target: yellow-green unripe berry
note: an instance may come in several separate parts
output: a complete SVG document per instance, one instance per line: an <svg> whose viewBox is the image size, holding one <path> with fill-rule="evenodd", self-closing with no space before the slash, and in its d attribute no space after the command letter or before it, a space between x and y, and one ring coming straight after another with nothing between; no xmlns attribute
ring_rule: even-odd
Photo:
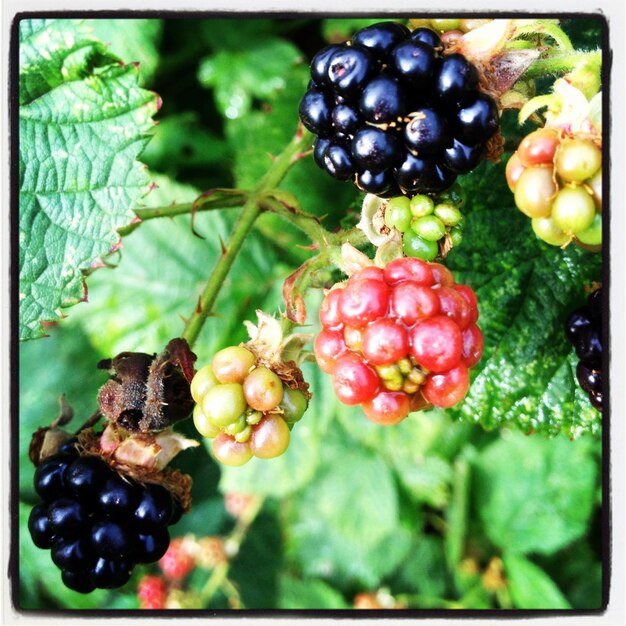
<svg viewBox="0 0 626 626"><path fill-rule="evenodd" d="M283 386L282 381L278 375L271 370L264 366L259 366L252 371L246 378L243 384L243 391L248 405L254 409L260 411L269 411L279 405L283 398Z"/></svg>
<svg viewBox="0 0 626 626"><path fill-rule="evenodd" d="M428 196L419 194L412 197L410 201L410 208L411 212L414 217L422 217L426 215L430 215L434 210L434 201Z"/></svg>
<svg viewBox="0 0 626 626"><path fill-rule="evenodd" d="M556 225L551 217L546 218L533 218L531 221L532 228L538 238L551 245L559 246L563 245L571 238L566 234Z"/></svg>
<svg viewBox="0 0 626 626"><path fill-rule="evenodd" d="M555 223L563 232L576 234L585 230L590 227L596 214L595 205L592 198L583 187L565 187L558 192L552 204L551 216Z"/></svg>
<svg viewBox="0 0 626 626"><path fill-rule="evenodd" d="M203 437L212 438L216 437L221 431L219 427L211 422L206 416L202 410L201 405L196 404L193 411L193 421L196 429Z"/></svg>
<svg viewBox="0 0 626 626"><path fill-rule="evenodd" d="M386 209L385 210L385 224L390 228L396 228L399 232L404 232L409 228L412 217L409 199L404 196L398 196L388 200Z"/></svg>
<svg viewBox="0 0 626 626"><path fill-rule="evenodd" d="M190 385L190 392L195 402L200 403L209 390L219 383L214 374L211 364L208 364L201 368L194 376Z"/></svg>
<svg viewBox="0 0 626 626"><path fill-rule="evenodd" d="M587 245L600 245L602 242L602 215L597 212L590 227L583 231L576 234L577 239L581 242Z"/></svg>
<svg viewBox="0 0 626 626"><path fill-rule="evenodd" d="M440 219L446 227L447 226L452 227L457 225L462 219L462 215L459 209L451 203L442 203L436 205L434 209L434 215Z"/></svg>
<svg viewBox="0 0 626 626"><path fill-rule="evenodd" d="M240 416L244 413L247 407L242 385L235 383L218 384L207 392L202 401L202 411L210 421L221 428L224 428L230 424L237 421Z"/></svg>

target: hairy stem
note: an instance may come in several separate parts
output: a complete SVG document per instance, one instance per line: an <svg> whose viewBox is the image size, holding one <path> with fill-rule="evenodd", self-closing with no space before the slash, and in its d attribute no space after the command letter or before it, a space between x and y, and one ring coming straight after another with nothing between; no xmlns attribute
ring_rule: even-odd
<svg viewBox="0 0 626 626"><path fill-rule="evenodd" d="M265 193L277 187L292 166L300 157L303 150L310 142L310 136L308 132L299 132L285 150L275 158L273 164L260 181L256 188L250 192L223 252L213 270L201 295L198 303L193 313L187 322L182 336L189 343L190 347L194 344L214 304L219 292L230 269L249 232L262 209L259 200Z"/></svg>
<svg viewBox="0 0 626 626"><path fill-rule="evenodd" d="M548 75L562 74L570 71L574 69L583 62L589 62L600 68L602 60L602 50L595 50L591 51L562 54L540 59L534 62L524 74L524 78L537 78Z"/></svg>

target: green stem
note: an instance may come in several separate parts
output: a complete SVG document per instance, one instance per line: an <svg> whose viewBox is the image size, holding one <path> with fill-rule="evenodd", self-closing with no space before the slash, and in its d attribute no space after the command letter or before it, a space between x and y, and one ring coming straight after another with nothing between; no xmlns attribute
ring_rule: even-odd
<svg viewBox="0 0 626 626"><path fill-rule="evenodd" d="M231 534L226 538L224 543L225 547L232 555L229 559L216 567L200 592L200 600L201 606L208 606L216 592L223 587L227 580L230 567L231 560L238 552L245 538L250 527L261 510L264 500L261 496L256 496L248 505L242 515L238 520Z"/></svg>
<svg viewBox="0 0 626 626"><path fill-rule="evenodd" d="M130 224L117 230L120 236L126 236L130 234L144 222L152 219L166 217L172 217L192 213L196 202L175 204L161 207L147 207L135 209L134 212L139 221ZM229 190L229 195L221 195L217 197L215 202L208 201L200 204L194 209L198 212L228 208L240 207L245 203L248 196L247 192L239 190Z"/></svg>
<svg viewBox="0 0 626 626"><path fill-rule="evenodd" d="M574 69L583 62L591 63L599 69L602 61L602 52L599 50L562 54L540 59L533 63L524 74L524 78L537 78L550 75L566 73Z"/></svg>
<svg viewBox="0 0 626 626"><path fill-rule="evenodd" d="M193 313L186 323L182 336L192 348L214 304L219 292L230 269L250 230L261 211L260 198L267 192L277 187L294 163L299 159L302 152L310 142L310 135L307 131L296 135L283 152L276 157L273 163L254 190L250 192L223 252L213 270L201 295L198 303Z"/></svg>

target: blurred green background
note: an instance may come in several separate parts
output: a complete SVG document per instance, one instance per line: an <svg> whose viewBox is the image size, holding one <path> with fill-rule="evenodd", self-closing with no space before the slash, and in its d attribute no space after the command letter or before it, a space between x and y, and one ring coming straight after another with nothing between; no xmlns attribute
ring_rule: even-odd
<svg viewBox="0 0 626 626"><path fill-rule="evenodd" d="M512 422L497 414L497 379L456 412L432 411L414 414L396 427L382 428L365 420L359 409L339 404L327 377L310 364L303 369L314 395L309 411L294 430L287 454L273 461L253 461L241 468L220 469L203 447L181 454L173 463L193 475L193 510L173 528L173 535L228 536L236 522L224 507L225 492L263 495L263 505L230 567L229 576L244 608L352 608L361 594L374 594L379 605L426 609L554 608L597 609L602 605L601 445L599 424L573 441L566 435L522 434L523 411ZM308 83L308 60L325 42L342 40L373 19L177 20L89 20L97 36L125 61L140 61L142 82L164 100L155 134L142 156L158 186L144 200L149 207L189 201L210 187L252 187L296 130L298 102ZM138 567L125 588L82 596L65 588L48 552L33 547L26 527L28 513L37 500L32 487L33 468L27 457L30 434L58 415L58 397L64 392L81 422L96 409L96 393L107 377L95 364L126 349L158 353L171 338L179 335L215 262L236 214L233 209L196 215L194 236L188 216L147 222L125 239L121 251L110 259L115 268L100 269L88 278L89 301L67 311L67 319L49 328L47 338L20 345L19 468L19 579L21 608L137 608L136 584L144 573L158 573L158 566ZM448 266L478 290L487 361L499 345L506 362L488 361L484 371L509 366L526 381L523 394L535 394L523 347L533 342L508 331L523 328L532 335L548 325L555 330L545 357L570 403L559 420L578 434L581 398L569 387L574 357L560 330L566 312L585 298L580 281L599 276L599 257L580 251L549 250L534 239L527 220L516 209L503 177L507 154L499 165L483 165L462 181L469 194L468 227L462 249L450 255ZM247 339L242 320L255 319L256 308L275 314L282 307L281 282L310 255L305 237L272 215L263 215L246 242L194 349L203 365L217 349ZM307 158L293 168L282 186L296 194L306 210L322 218L329 229L357 221L361 195L350 185L333 181ZM569 285L547 311L541 296L531 309L519 299L555 276ZM564 27L578 46L599 46L600 30L594 21L572 19ZM190 598L205 585L211 571L197 570L184 582ZM318 330L315 312L323 294L311 291L307 300L310 332ZM512 144L524 135L510 114L504 121ZM210 608L227 608L233 597L221 590L211 599ZM570 376L556 377L552 357ZM188 422L180 430L195 436ZM521 267L518 255L533 262ZM524 430L535 427L532 414ZM503 308L502 292L511 293Z"/></svg>

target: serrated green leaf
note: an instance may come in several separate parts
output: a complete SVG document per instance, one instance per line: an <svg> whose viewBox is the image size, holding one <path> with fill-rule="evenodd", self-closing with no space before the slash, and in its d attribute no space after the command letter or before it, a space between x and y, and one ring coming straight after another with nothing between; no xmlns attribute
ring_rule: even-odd
<svg viewBox="0 0 626 626"><path fill-rule="evenodd" d="M105 44L110 52L125 60L127 63L136 62L140 64L139 81L141 85L149 84L157 68L159 60L159 45L161 40L163 28L163 20L157 19L133 19L118 18L114 19L86 19L86 25L92 29L96 37Z"/></svg>
<svg viewBox="0 0 626 626"><path fill-rule="evenodd" d="M426 597L437 598L448 597L449 576L446 567L446 562L444 552L444 547L440 538L426 535L420 535L413 540L408 559L400 567L394 581L400 591L417 593Z"/></svg>
<svg viewBox="0 0 626 626"><path fill-rule="evenodd" d="M486 535L498 547L509 552L547 554L555 552L581 536L585 532L594 501L597 468L591 452L593 442L586 438L571 442L562 438L549 440L512 432L489 446L476 458L473 497Z"/></svg>
<svg viewBox="0 0 626 626"><path fill-rule="evenodd" d="M73 56L76 33L74 22L52 21L44 24L38 29L23 22L24 34L21 51L28 60L23 89L20 94L19 125L20 214L19 223L20 259L20 339L29 339L42 335L41 321L58 319L61 308L84 300L83 272L97 259L108 252L118 239L116 229L132 220L132 205L147 189L148 179L144 168L136 159L148 139L157 105L156 95L137 87L137 69L133 66L109 65L96 74L87 54L81 57L80 72L76 67L68 79L62 68ZM102 45L95 41L92 47L97 55ZM49 56L54 62L50 69L45 63Z"/></svg>
<svg viewBox="0 0 626 626"><path fill-rule="evenodd" d="M504 553L503 560L509 592L515 608L524 609L567 609L571 608L569 603L554 581L539 567L520 555Z"/></svg>
<svg viewBox="0 0 626 626"><path fill-rule="evenodd" d="M279 580L279 593L278 608L283 609L338 609L349 608L348 604L340 593L320 579L299 579L285 573Z"/></svg>
<svg viewBox="0 0 626 626"><path fill-rule="evenodd" d="M213 88L217 106L222 115L229 119L234 119L245 115L250 109L254 98L265 100L272 97L275 92L285 88L285 76L301 54L294 45L282 39L269 37L265 39L242 41L240 48L220 51L201 62L198 75L200 83L204 86Z"/></svg>
<svg viewBox="0 0 626 626"><path fill-rule="evenodd" d="M525 430L551 435L561 433L574 438L586 432L597 432L601 422L600 415L591 405L576 383L572 347L566 342L564 324L570 312L585 300L584 286L601 278L601 257L571 245L565 251L540 242L533 234L529 220L516 209L505 181L503 166L488 165L482 171L467 177L466 184L470 205L463 244L449 255L446 264L454 271L457 281L469 284L477 292L480 314L479 325L485 336L484 357L474 369L474 379L465 401L452 411L456 416L491 429L513 423Z"/></svg>

